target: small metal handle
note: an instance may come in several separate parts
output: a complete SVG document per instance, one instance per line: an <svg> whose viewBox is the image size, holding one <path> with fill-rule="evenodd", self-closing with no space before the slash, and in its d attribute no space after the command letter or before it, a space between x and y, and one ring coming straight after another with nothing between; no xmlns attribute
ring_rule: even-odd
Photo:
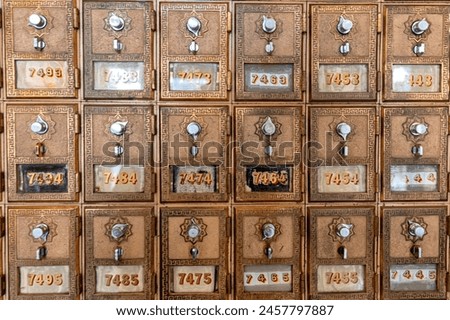
<svg viewBox="0 0 450 320"><path fill-rule="evenodd" d="M190 254L193 260L196 260L199 254L199 249L195 247L192 247L190 250Z"/></svg>
<svg viewBox="0 0 450 320"><path fill-rule="evenodd" d="M268 259L272 259L273 255L273 249L269 246L265 248L264 251L264 252Z"/></svg>
<svg viewBox="0 0 450 320"><path fill-rule="evenodd" d="M33 46L35 50L40 51L41 51L46 47L46 43L45 42L42 38L38 37L34 37L33 40Z"/></svg>
<svg viewBox="0 0 450 320"><path fill-rule="evenodd" d="M344 260L348 258L348 251L346 247L344 246L340 246L337 251L338 253Z"/></svg>
<svg viewBox="0 0 450 320"><path fill-rule="evenodd" d="M113 48L116 52L120 53L123 49L124 47L123 43L119 40L118 39L114 39L113 42Z"/></svg>
<svg viewBox="0 0 450 320"><path fill-rule="evenodd" d="M413 245L410 250L411 254L413 254L413 256L417 258L417 259L422 258L422 250L421 246L417 245Z"/></svg>
<svg viewBox="0 0 450 320"><path fill-rule="evenodd" d="M122 156L124 152L124 149L122 145L118 143L114 146L114 151L113 151L115 156L118 157Z"/></svg>
<svg viewBox="0 0 450 320"><path fill-rule="evenodd" d="M36 251L36 257L35 255L36 260L42 260L47 254L47 248L44 246L39 247Z"/></svg>
<svg viewBox="0 0 450 320"><path fill-rule="evenodd" d="M123 256L124 252L123 248L119 247L117 247L114 251L114 260L117 262L121 261Z"/></svg>

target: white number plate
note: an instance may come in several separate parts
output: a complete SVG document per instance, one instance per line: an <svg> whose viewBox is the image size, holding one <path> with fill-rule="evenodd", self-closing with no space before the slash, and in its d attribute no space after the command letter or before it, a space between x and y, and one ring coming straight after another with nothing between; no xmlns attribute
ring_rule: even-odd
<svg viewBox="0 0 450 320"><path fill-rule="evenodd" d="M317 286L318 292L360 292L365 290L365 267L362 265L319 265L317 272Z"/></svg>
<svg viewBox="0 0 450 320"><path fill-rule="evenodd" d="M67 61L46 61L42 60L34 61L16 61L16 85L18 89L59 89L68 87L68 65Z"/></svg>
<svg viewBox="0 0 450 320"><path fill-rule="evenodd" d="M114 293L137 292L142 292L144 289L144 275L143 266L135 265L137 266L96 266L96 292L101 293Z"/></svg>
<svg viewBox="0 0 450 320"><path fill-rule="evenodd" d="M424 192L431 192L438 191L438 166L428 165L395 165L391 167L391 179L390 183L391 187L391 191L396 192L401 191Z"/></svg>
<svg viewBox="0 0 450 320"><path fill-rule="evenodd" d="M122 166L124 165L112 166L108 166L94 165L95 179L95 192L103 192L126 193L137 193L144 192L144 167L136 165Z"/></svg>
<svg viewBox="0 0 450 320"><path fill-rule="evenodd" d="M214 292L215 288L215 266L177 266L173 268L173 292L178 293L210 293Z"/></svg>
<svg viewBox="0 0 450 320"><path fill-rule="evenodd" d="M413 264L409 265L392 265L390 268L390 289L393 291L436 291L437 275L437 270L435 264L418 264L416 265Z"/></svg>
<svg viewBox="0 0 450 320"><path fill-rule="evenodd" d="M69 274L69 266L25 266L20 268L20 294L60 294L69 293L69 285L70 281Z"/></svg>
<svg viewBox="0 0 450 320"><path fill-rule="evenodd" d="M392 87L393 92L409 92L414 93L441 92L441 65L393 65L392 70Z"/></svg>
<svg viewBox="0 0 450 320"><path fill-rule="evenodd" d="M292 267L289 265L251 265L245 266L244 273L244 290L248 292L268 291L273 292L285 292L292 291Z"/></svg>
<svg viewBox="0 0 450 320"><path fill-rule="evenodd" d="M140 62L94 62L94 90L144 90L144 63Z"/></svg>
<svg viewBox="0 0 450 320"><path fill-rule="evenodd" d="M366 166L362 165L355 166L320 166L318 169L318 191L321 193L336 193L359 192L366 192Z"/></svg>

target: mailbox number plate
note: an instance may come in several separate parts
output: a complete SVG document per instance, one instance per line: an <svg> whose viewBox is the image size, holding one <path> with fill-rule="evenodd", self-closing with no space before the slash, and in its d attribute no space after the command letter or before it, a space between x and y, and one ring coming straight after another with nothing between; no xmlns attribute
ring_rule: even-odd
<svg viewBox="0 0 450 320"><path fill-rule="evenodd" d="M390 289L393 291L436 291L437 273L437 266L434 264L411 264L409 265L391 265L390 270Z"/></svg>
<svg viewBox="0 0 450 320"><path fill-rule="evenodd" d="M368 92L368 65L366 64L343 65L333 64L321 64L319 67L319 92Z"/></svg>
<svg viewBox="0 0 450 320"><path fill-rule="evenodd" d="M365 266L361 265L319 265L317 272L317 284L318 292L361 292L365 290Z"/></svg>
<svg viewBox="0 0 450 320"><path fill-rule="evenodd" d="M246 186L249 192L287 192L291 191L292 166L259 166L255 167L246 167Z"/></svg>
<svg viewBox="0 0 450 320"><path fill-rule="evenodd" d="M95 192L107 192L130 193L139 193L144 192L144 181L145 171L143 166L134 165L122 166L124 165L111 166L94 165L95 177Z"/></svg>
<svg viewBox="0 0 450 320"><path fill-rule="evenodd" d="M293 64L245 64L244 68L245 76L245 91L250 92L272 91L281 92L293 92Z"/></svg>
<svg viewBox="0 0 450 320"><path fill-rule="evenodd" d="M439 169L437 165L391 165L391 191L396 192L408 191L421 192L434 192L438 191Z"/></svg>
<svg viewBox="0 0 450 320"><path fill-rule="evenodd" d="M43 60L35 61L30 60L28 61L20 60L16 62L16 87L19 89L33 89L64 88L68 88L68 65L67 61L41 61Z"/></svg>
<svg viewBox="0 0 450 320"><path fill-rule="evenodd" d="M94 90L144 90L144 62L94 62Z"/></svg>
<svg viewBox="0 0 450 320"><path fill-rule="evenodd" d="M178 293L211 293L215 291L216 273L216 266L177 266L172 268L173 272L173 292Z"/></svg>
<svg viewBox="0 0 450 320"><path fill-rule="evenodd" d="M66 165L62 164L28 164L26 165L17 165L17 170L19 178L18 184L19 182L18 190L22 193L64 193L68 192L68 182L67 178L68 170Z"/></svg>
<svg viewBox="0 0 450 320"><path fill-rule="evenodd" d="M217 192L216 176L217 172L217 166L170 166L173 177L172 191L176 193L212 193Z"/></svg>
<svg viewBox="0 0 450 320"><path fill-rule="evenodd" d="M170 63L170 90L175 91L218 91L219 89L218 77L219 65L218 63Z"/></svg>
<svg viewBox="0 0 450 320"><path fill-rule="evenodd" d="M405 65L392 65L392 87L393 92L411 92L416 93L439 92L441 91L441 65Z"/></svg>
<svg viewBox="0 0 450 320"><path fill-rule="evenodd" d="M354 166L320 166L318 169L318 189L320 193L335 193L358 192L366 192L366 166L362 165L358 165Z"/></svg>
<svg viewBox="0 0 450 320"><path fill-rule="evenodd" d="M69 293L69 266L29 266L25 267L20 267L20 294L41 294L56 293L60 294L65 293Z"/></svg>
<svg viewBox="0 0 450 320"><path fill-rule="evenodd" d="M249 292L268 292L266 291L275 292L288 292L292 291L292 266L288 265L250 265L244 267L244 291Z"/></svg>
<svg viewBox="0 0 450 320"><path fill-rule="evenodd" d="M144 275L143 266L96 266L96 292L101 293L114 293L137 292L142 292L144 289Z"/></svg>

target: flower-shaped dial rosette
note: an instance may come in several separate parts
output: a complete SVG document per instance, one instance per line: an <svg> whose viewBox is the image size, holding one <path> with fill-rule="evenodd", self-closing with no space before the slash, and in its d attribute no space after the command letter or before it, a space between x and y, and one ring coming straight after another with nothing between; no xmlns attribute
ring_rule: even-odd
<svg viewBox="0 0 450 320"><path fill-rule="evenodd" d="M340 218L334 218L330 224L327 226L329 227L329 231L328 235L333 239L333 242L338 242L342 244L347 241L350 241L351 237L355 234L354 231L354 226L351 222L350 219L342 217L338 217Z"/></svg>
<svg viewBox="0 0 450 320"><path fill-rule="evenodd" d="M44 244L48 242L52 242L53 238L58 235L57 230L57 225L50 219L36 219L29 223L28 227L29 229L29 235L33 240L33 242L38 242Z"/></svg>
<svg viewBox="0 0 450 320"><path fill-rule="evenodd" d="M428 225L427 225L422 217L417 217L413 216L415 217L407 217L403 223L401 225L402 231L402 235L404 235L406 240L415 243L418 241L423 240L423 239L427 234L427 230Z"/></svg>
<svg viewBox="0 0 450 320"><path fill-rule="evenodd" d="M260 218L258 222L255 226L255 232L254 234L261 240L266 242L267 243L275 242L278 237L282 232L281 231L281 226L277 221L275 218L264 217L266 218Z"/></svg>
<svg viewBox="0 0 450 320"><path fill-rule="evenodd" d="M206 228L207 230L207 225L202 222L204 221L200 218L191 217L193 218L186 218L183 224L179 226L181 230L180 235L184 238L185 242L190 242L194 244L198 242L202 242L204 237L207 235Z"/></svg>
<svg viewBox="0 0 450 320"><path fill-rule="evenodd" d="M132 224L130 224L126 218L118 217L113 217L115 218L110 218L109 222L105 226L105 234L112 242L116 242L119 244L124 241L127 241L132 234Z"/></svg>
<svg viewBox="0 0 450 320"><path fill-rule="evenodd" d="M104 20L104 30L107 31L110 36L118 39L121 37L126 37L129 31L132 30L131 23L131 19L126 12L119 11L119 10L108 12L108 16Z"/></svg>

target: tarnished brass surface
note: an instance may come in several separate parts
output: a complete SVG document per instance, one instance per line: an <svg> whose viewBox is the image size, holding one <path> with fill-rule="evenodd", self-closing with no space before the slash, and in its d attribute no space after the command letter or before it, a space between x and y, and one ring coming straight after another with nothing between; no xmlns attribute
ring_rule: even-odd
<svg viewBox="0 0 450 320"><path fill-rule="evenodd" d="M305 15L303 4L299 3L283 3L279 4L267 3L239 3L235 3L236 35L236 98L240 100L302 100L302 90L303 82L307 80L302 78L302 68L304 56L302 21ZM276 27L273 32L271 28L265 32L264 25L266 19L274 21ZM265 49L269 45L273 45L273 51Z"/></svg>
<svg viewBox="0 0 450 320"><path fill-rule="evenodd" d="M308 207L309 223L308 252L310 259L308 265L309 271L310 299L375 299L375 285L377 281L374 268L374 261L375 243L374 239L375 231L375 207L336 207L332 208L314 207ZM340 236L339 229L342 225L346 227L347 236Z"/></svg>
<svg viewBox="0 0 450 320"><path fill-rule="evenodd" d="M6 109L7 127L6 131L7 139L8 197L9 201L41 201L45 200L54 201L73 201L77 199L78 185L77 174L79 157L78 152L78 138L76 125L78 121L77 106L73 104L57 104L53 103L39 104L7 104ZM44 134L35 133L31 127L37 122L43 122L47 130Z"/></svg>
<svg viewBox="0 0 450 320"><path fill-rule="evenodd" d="M300 208L290 207L267 207L254 206L250 207L235 207L236 235L235 245L236 299L298 299L302 297L301 278L301 265L297 262L301 261L301 242L299 230L303 227L302 223L303 219ZM268 226L273 226L273 233L264 234L264 229ZM267 250L271 250L273 254L269 255Z"/></svg>
<svg viewBox="0 0 450 320"><path fill-rule="evenodd" d="M445 1L393 0L334 1L322 0L197 0L0 0L1 17L0 36L0 299L313 299L450 299L449 126L449 6Z"/></svg>
<svg viewBox="0 0 450 320"><path fill-rule="evenodd" d="M315 144L310 148L309 169L310 185L309 196L311 201L331 201L335 200L360 201L375 200L375 184L376 180L375 169L375 160L376 152L375 148L376 130L374 124L376 120L376 110L372 107L365 107L339 108L323 106L319 107L310 107L310 128L308 141ZM346 130L340 128L347 125ZM342 152L346 148L346 153Z"/></svg>
<svg viewBox="0 0 450 320"><path fill-rule="evenodd" d="M388 200L447 200L447 186L448 116L448 108L443 107L421 108L397 108L383 108L384 130L382 157L383 161L383 199ZM425 126L426 130L421 134L414 135L412 129L416 124ZM414 154L414 147L422 147L423 155Z"/></svg>
<svg viewBox="0 0 450 320"><path fill-rule="evenodd" d="M446 224L445 219L448 213L447 207L431 206L429 207L387 207L382 209L384 219L382 229L383 234L382 243L382 268L383 272L382 283L382 298L387 299L444 299L446 295L445 286L446 277L445 266L448 257L446 251ZM411 226L414 223L424 229L423 236L417 238L411 230ZM421 256L414 256L413 247L421 248Z"/></svg>
<svg viewBox="0 0 450 320"><path fill-rule="evenodd" d="M312 4L310 8L311 18L311 57L312 61L311 70L311 100L376 100L376 77L377 35L378 25L377 16L378 10L376 5L369 4L363 5L359 4L319 5ZM337 26L341 18L352 22L352 28L346 33L340 33ZM348 52L339 49L348 44Z"/></svg>
<svg viewBox="0 0 450 320"><path fill-rule="evenodd" d="M226 282L229 259L228 255L229 247L229 236L226 231L228 227L226 222L228 213L226 208L203 208L187 209L179 207L175 208L161 208L161 298L166 299L227 299L227 293ZM193 228L197 231L192 232Z"/></svg>
<svg viewBox="0 0 450 320"><path fill-rule="evenodd" d="M5 43L10 44L5 46L6 52L6 88L7 96L13 98L24 98L28 97L45 98L52 98L56 97L73 98L77 96L77 89L79 85L76 81L78 71L77 45L78 41L74 17L74 0L56 0L52 1L42 0L23 1L19 0L4 0L3 5L5 16L4 26L5 30ZM46 25L42 28L34 28L29 22L29 18L32 14L43 16L46 20ZM33 41L42 41L45 45L41 50L35 49Z"/></svg>
<svg viewBox="0 0 450 320"><path fill-rule="evenodd" d="M160 99L166 99L226 99L228 95L228 66L229 62L228 49L229 45L228 12L228 3L224 2L160 2L159 6L161 27L160 31L161 37L161 45L160 49L161 59L160 65L161 79L161 86ZM203 68L204 63L218 65L213 75L209 67ZM205 81L212 83L217 79L217 86L210 86L206 88L201 85ZM181 67L188 64L174 65L174 63L189 62L189 68ZM180 84L185 82L189 83L186 88ZM192 21L191 31L186 27Z"/></svg>
<svg viewBox="0 0 450 320"><path fill-rule="evenodd" d="M49 207L45 208L35 207L8 207L8 243L10 247L8 257L8 267L10 271L8 276L9 290L9 298L14 299L77 299L80 293L79 274L79 261L80 261L78 240L80 229L79 208L72 206L65 207ZM48 226L48 235L45 239L33 237L33 229L41 224ZM36 259L36 252L39 247L44 247L46 252L40 261Z"/></svg>
<svg viewBox="0 0 450 320"><path fill-rule="evenodd" d="M448 100L449 96L448 78L449 74L449 44L448 33L450 22L448 6L413 5L403 3L401 4L385 4L383 7L385 19L384 28L384 43L383 62L385 66L384 81L384 91L383 96L385 100ZM412 30L412 24L424 18L429 24L429 28L421 34L415 35ZM416 55L413 50L414 46L424 44L425 49L423 54ZM405 81L399 91L396 77L403 78L398 82ZM403 65L407 65L400 70L399 70Z"/></svg>
<svg viewBox="0 0 450 320"><path fill-rule="evenodd" d="M87 201L114 201L133 200L148 201L153 199L154 186L156 182L153 175L152 160L152 151L153 136L156 124L151 110L147 106L125 105L121 106L115 105L84 105L85 170L85 195ZM123 148L123 154L115 154L115 148ZM117 125L124 131L118 131L119 135L113 133Z"/></svg>
<svg viewBox="0 0 450 320"><path fill-rule="evenodd" d="M153 262L155 255L153 244L154 230L153 207L134 207L114 208L100 207L85 207L86 230L85 238L86 264L86 278L85 282L86 290L86 299L153 299ZM119 238L114 236L117 227L126 227ZM118 248L123 251L121 256L117 261L115 254Z"/></svg>
<svg viewBox="0 0 450 320"><path fill-rule="evenodd" d="M107 1L102 2L88 1L83 1L83 12L84 22L83 26L84 44L83 48L84 58L84 86L86 98L100 98L104 99L119 98L152 98L153 93L152 86L152 73L154 57L152 27L156 23L152 14L152 2L146 1L133 2ZM122 30L116 30L111 27L110 19L122 19L124 25ZM121 50L115 50L114 41L119 43L116 48Z"/></svg>

